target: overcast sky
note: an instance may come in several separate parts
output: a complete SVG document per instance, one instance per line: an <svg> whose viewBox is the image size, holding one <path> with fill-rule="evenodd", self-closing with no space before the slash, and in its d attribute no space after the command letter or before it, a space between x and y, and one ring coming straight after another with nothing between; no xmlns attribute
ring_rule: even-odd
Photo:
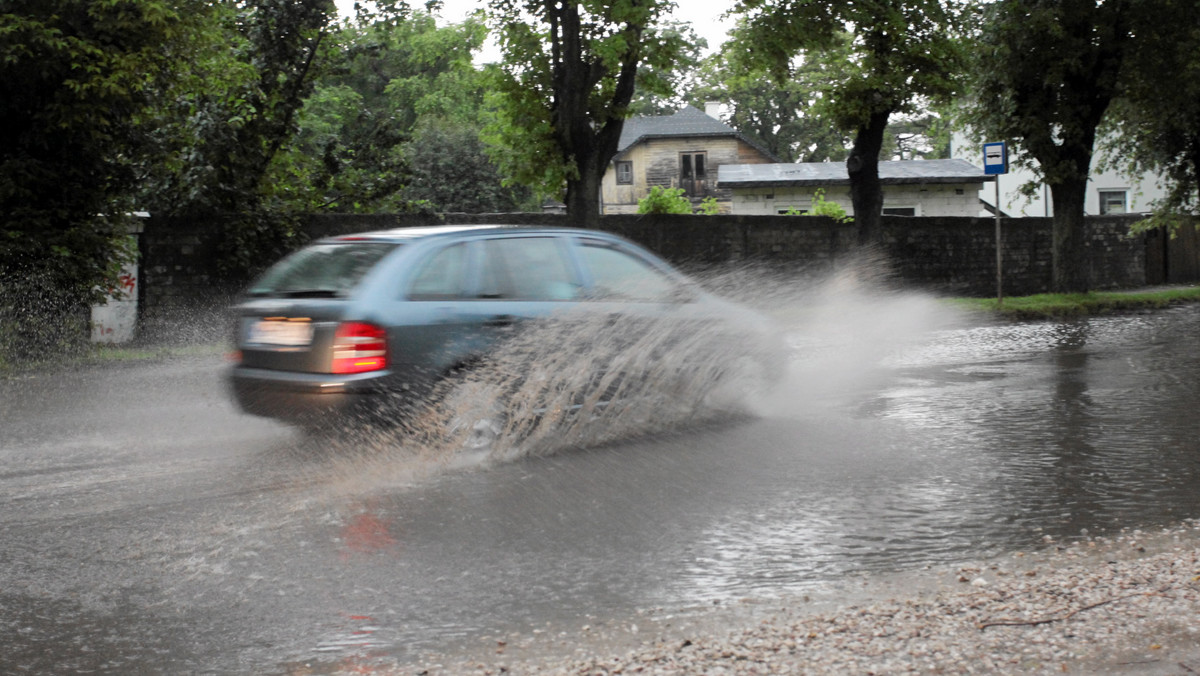
<svg viewBox="0 0 1200 676"><path fill-rule="evenodd" d="M725 34L732 25L731 21L721 21L719 16L731 6L732 2L714 2L710 0L703 0L699 2L688 2L686 9L681 2L674 15L678 20L690 22L697 34L707 40L710 51L715 51L725 39ZM471 12L481 5L479 0L443 0L443 8L440 13L441 23L455 23L461 21ZM484 62L499 61L499 52L494 44L485 44L483 53L478 60ZM352 14L355 0L335 0L342 14L348 16ZM410 0L410 5L416 7L422 6L421 0Z"/></svg>

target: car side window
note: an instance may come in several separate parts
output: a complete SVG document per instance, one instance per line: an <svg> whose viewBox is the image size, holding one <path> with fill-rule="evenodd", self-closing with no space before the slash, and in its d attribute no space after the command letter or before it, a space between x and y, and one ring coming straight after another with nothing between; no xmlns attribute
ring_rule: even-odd
<svg viewBox="0 0 1200 676"><path fill-rule="evenodd" d="M576 299L579 294L579 286L557 238L549 237L506 237L484 240L484 261L482 285L480 296L484 298L549 301L563 301Z"/></svg>
<svg viewBox="0 0 1200 676"><path fill-rule="evenodd" d="M649 263L624 251L599 241L585 241L580 248L581 255L592 274L594 285L593 293L597 298L650 302L665 302L673 298L679 286L676 281Z"/></svg>
<svg viewBox="0 0 1200 676"><path fill-rule="evenodd" d="M465 289L467 250L465 242L443 248L427 259L421 266L414 278L407 296L412 300L445 300L462 298Z"/></svg>

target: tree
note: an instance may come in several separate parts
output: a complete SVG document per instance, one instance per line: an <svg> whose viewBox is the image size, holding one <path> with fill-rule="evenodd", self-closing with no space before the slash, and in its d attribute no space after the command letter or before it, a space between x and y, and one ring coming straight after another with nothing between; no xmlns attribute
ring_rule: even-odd
<svg viewBox="0 0 1200 676"><path fill-rule="evenodd" d="M706 39L697 35L690 24L671 21L662 24L656 30L664 35L669 35L671 40L679 45L680 51L666 70L655 68L653 64L644 61L640 64L634 96L629 106L629 115L634 116L655 116L672 115L685 105L686 99L683 93L696 88L704 76L694 67L680 67L680 64L700 64L704 59L704 53L708 45Z"/></svg>
<svg viewBox="0 0 1200 676"><path fill-rule="evenodd" d="M1138 36L1127 57L1119 98L1114 101L1102 128L1100 145L1110 159L1107 164L1120 168L1130 175L1157 174L1166 182L1167 195L1155 208L1155 215L1142 226L1180 227L1181 216L1194 215L1200 210L1200 25L1195 22L1196 3L1191 0L1164 0L1157 4L1152 16L1142 16L1134 33Z"/></svg>
<svg viewBox="0 0 1200 676"><path fill-rule="evenodd" d="M960 10L954 0L740 0L733 11L742 16L745 28L740 37L744 50L758 63L770 69L781 83L789 78L798 59L805 60L841 50L846 54L846 76L822 88L822 104L841 129L853 129L853 146L846 162L860 244L872 243L878 236L883 200L878 165L888 124L892 114L915 112L923 103L945 100L956 90L956 76L960 72L961 46L954 36Z"/></svg>
<svg viewBox="0 0 1200 676"><path fill-rule="evenodd" d="M810 58L792 69L790 76L782 82L773 82L769 68L755 59L745 50L746 40L740 37L745 29L740 26L733 31L733 40L703 61L700 70L699 85L688 93L689 100L702 109L704 101L716 100L726 104L730 112L727 122L740 132L758 141L776 156L790 162L844 161L847 155L848 137L820 112L819 105L825 84L838 77L830 68L835 60Z"/></svg>
<svg viewBox="0 0 1200 676"><path fill-rule="evenodd" d="M430 158L419 158L406 147L416 141L419 127L428 126L433 145L450 133L464 146L449 149L462 161L467 150L479 148L480 111L489 75L474 68L471 59L486 38L483 24L471 19L456 25L438 27L432 15L417 11L406 17L346 27L333 36L340 48L331 56L299 113L296 137L284 147L271 166L269 184L286 187L287 193L276 196L288 210L357 212L408 209L406 184L429 175L417 164ZM458 189L481 194L500 189L496 177L493 185L465 187L462 175L451 179ZM470 171L469 180L481 179L483 175Z"/></svg>
<svg viewBox="0 0 1200 676"><path fill-rule="evenodd" d="M1052 247L1053 251L1053 290L1060 292L1085 292L1090 286L1083 207L1098 128L1119 90L1120 75L1131 43L1131 3L1126 0L998 0L987 6L982 33L975 48L973 93L966 114L973 128L994 140L1013 139L1025 157L1026 165L1038 172L1050 190L1054 207Z"/></svg>
<svg viewBox="0 0 1200 676"><path fill-rule="evenodd" d="M410 171L408 184L398 193L406 202L425 204L435 212L487 213L512 211L530 202L530 192L518 186L504 187L496 166L492 163L476 126L437 119L432 119L417 128L412 139L404 147L404 158Z"/></svg>
<svg viewBox="0 0 1200 676"><path fill-rule="evenodd" d="M927 159L949 159L951 155L951 142L952 130L946 114L937 110L931 109L909 116L893 118L886 133L883 153L883 157L894 157L900 160Z"/></svg>
<svg viewBox="0 0 1200 676"><path fill-rule="evenodd" d="M336 9L332 0L244 0L234 3L224 21L223 34L228 41L236 75L225 81L220 91L205 89L192 92L183 104L191 114L176 116L189 160L179 173L167 177L152 206L159 212L195 214L215 213L244 214L258 213L270 201L273 184L264 181L277 154L293 139L298 127L298 117L320 71L335 46L329 36L335 29Z"/></svg>
<svg viewBox="0 0 1200 676"><path fill-rule="evenodd" d="M175 93L175 82L186 79L192 45L203 31L212 9L201 0L5 0L0 18L0 276L6 277L4 297L12 300L10 282L15 277L35 286L57 309L79 308L99 299L114 283L120 268L122 218L133 206L138 166L155 151L143 125L165 93Z"/></svg>
<svg viewBox="0 0 1200 676"><path fill-rule="evenodd" d="M517 181L556 194L565 185L567 212L582 227L598 223L600 182L617 148L621 130L637 85L662 95L670 94L664 81L654 73L670 72L682 47L678 32L655 30L670 4L665 0L490 0L490 17L504 54L503 76L491 101L497 112L488 129L488 138L504 171Z"/></svg>

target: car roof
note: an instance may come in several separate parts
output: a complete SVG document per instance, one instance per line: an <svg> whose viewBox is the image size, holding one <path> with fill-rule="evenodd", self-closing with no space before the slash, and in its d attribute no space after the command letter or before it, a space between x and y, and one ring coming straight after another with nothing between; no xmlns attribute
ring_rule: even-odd
<svg viewBox="0 0 1200 676"><path fill-rule="evenodd" d="M584 234L614 239L619 239L610 233L577 228L519 225L485 224L481 225L457 225L406 227L341 235L323 238L323 242L373 241L406 242L421 239L500 230L520 231L524 233L561 234Z"/></svg>

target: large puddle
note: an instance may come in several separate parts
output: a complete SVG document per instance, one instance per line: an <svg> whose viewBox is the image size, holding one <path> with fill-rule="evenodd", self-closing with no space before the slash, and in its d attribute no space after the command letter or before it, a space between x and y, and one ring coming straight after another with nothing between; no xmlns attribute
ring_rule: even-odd
<svg viewBox="0 0 1200 676"><path fill-rule="evenodd" d="M621 443L589 447L552 432L473 472L441 476L376 502L375 509L405 529L409 562L436 551L439 557L423 561L433 569L447 561L464 575L438 579L425 591L407 591L440 621L426 627L411 626L384 639L384 654L406 654L515 627L578 625L643 608L673 609L829 591L855 575L886 574L982 559L1129 528L1155 527L1200 515L1200 308L1194 306L1138 315L1057 322L979 324L919 295L882 293L852 275L806 292L803 303L781 303L776 312L793 350L769 394L740 400L755 416L714 422L702 416L654 436L623 436ZM634 432L669 410L652 407L625 410ZM470 608L470 612L432 612L433 608Z"/></svg>
<svg viewBox="0 0 1200 676"><path fill-rule="evenodd" d="M791 354L768 363L770 390L756 381L764 355L754 343L672 325L626 331L605 322L587 329L592 367L579 370L565 326L552 326L467 380L465 389L413 430L348 430L313 439L232 413L216 379L220 366L159 365L9 384L3 391L6 469L0 571L9 586L0 596L0 627L14 631L0 651L33 671L266 673L385 661L404 663L425 652L494 645L516 633L568 631L614 618L834 590L849 579L980 559L1127 528L1150 528L1200 516L1200 306L1080 321L990 324L955 315L927 296L888 292L850 272L818 287L796 288L769 278L732 276L714 283L775 317ZM480 420L496 423L496 444L461 453ZM580 374L610 374L594 400L577 397ZM71 398L90 392L86 408Z"/></svg>

